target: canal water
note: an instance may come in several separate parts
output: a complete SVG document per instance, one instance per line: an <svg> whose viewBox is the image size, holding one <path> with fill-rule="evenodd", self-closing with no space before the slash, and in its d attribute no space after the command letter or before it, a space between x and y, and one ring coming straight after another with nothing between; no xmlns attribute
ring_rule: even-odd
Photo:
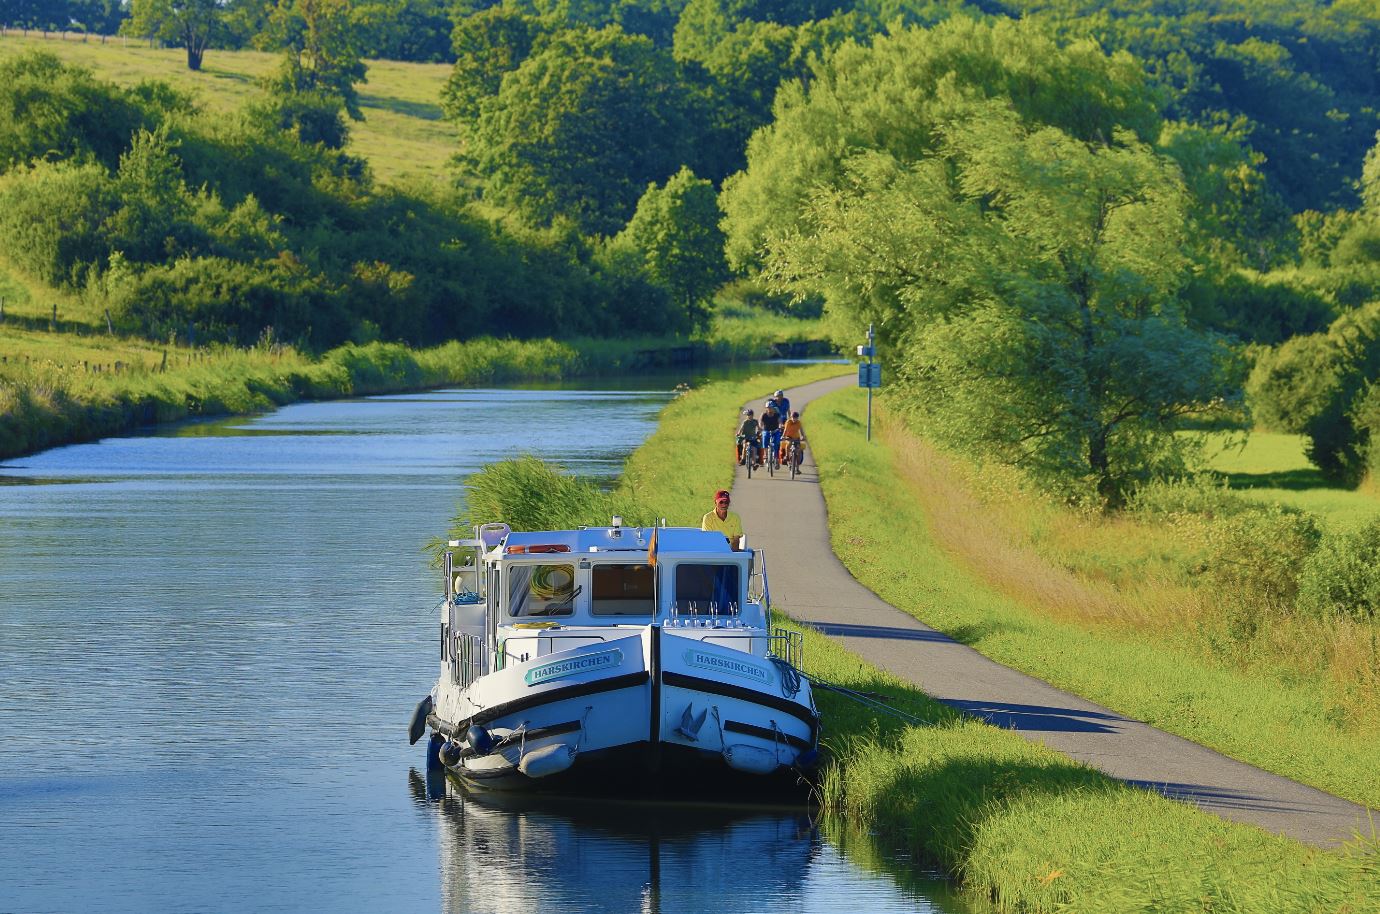
<svg viewBox="0 0 1380 914"><path fill-rule="evenodd" d="M886 875L885 853L868 852L867 866L824 839L801 810L544 801L498 804L425 782L423 748L406 744L407 719L436 676L434 633L438 581L422 549L428 538L444 534L467 474L494 460L532 451L588 476L609 478L652 429L671 385L641 383L642 388L448 390L291 406L261 417L185 425L163 432L53 450L0 465L0 912L183 911L708 912L957 911L942 883Z"/></svg>

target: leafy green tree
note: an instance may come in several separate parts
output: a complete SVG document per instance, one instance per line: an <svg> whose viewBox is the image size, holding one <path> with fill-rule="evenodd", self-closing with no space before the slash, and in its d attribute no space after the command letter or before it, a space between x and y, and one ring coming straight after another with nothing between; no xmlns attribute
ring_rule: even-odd
<svg viewBox="0 0 1380 914"><path fill-rule="evenodd" d="M165 129L154 133L142 131L133 138L129 151L121 158L114 185L121 205L108 219L104 228L111 249L136 262L157 262L177 256L201 245L205 237L194 223L195 202L185 185L179 162L170 147Z"/></svg>
<svg viewBox="0 0 1380 914"><path fill-rule="evenodd" d="M271 97L269 111L283 128L293 130L304 143L321 143L336 150L343 147L348 135L341 112L356 121L363 119L355 83L365 81L367 69L360 54L357 32L351 20L350 0L281 0L269 18L269 27L263 42L284 51L283 63L266 84Z"/></svg>
<svg viewBox="0 0 1380 914"><path fill-rule="evenodd" d="M1373 213L1380 215L1380 133L1376 134L1376 143L1367 154L1364 160L1360 185L1361 196L1365 207Z"/></svg>
<svg viewBox="0 0 1380 914"><path fill-rule="evenodd" d="M130 17L122 27L127 34L152 37L168 43L179 45L185 49L188 69L197 71L201 69L205 51L224 34L226 9L219 0L130 0Z"/></svg>
<svg viewBox="0 0 1380 914"><path fill-rule="evenodd" d="M536 41L548 28L539 20L506 6L495 6L458 20L452 34L453 50L456 61L442 94L442 106L448 116L462 127L462 133L472 129L479 116L482 103L499 92L504 75L513 71L529 57Z"/></svg>
<svg viewBox="0 0 1380 914"><path fill-rule="evenodd" d="M881 149L909 162L932 149L934 130L954 94L1008 99L1026 121L1053 125L1086 142L1108 142L1117 129L1128 129L1147 142L1158 134L1161 123L1141 66L1127 55L1107 55L1092 41L1075 42L1063 48L1039 23L999 20L984 23L958 17L930 29L906 29L876 39L870 48L846 42L822 64L808 84L787 82L776 92L774 123L754 134L747 148L748 169L725 182L723 197L729 264L739 271L754 268L770 238L800 228L800 217L814 188L837 180L848 150Z"/></svg>
<svg viewBox="0 0 1380 914"><path fill-rule="evenodd" d="M352 21L360 33L360 45L364 56L395 60L436 62L454 60L450 36L452 25L445 3L440 0L387 0L387 2L363 2L356 5L351 14Z"/></svg>
<svg viewBox="0 0 1380 914"><path fill-rule="evenodd" d="M1068 492L1091 491L1106 504L1117 504L1138 478L1182 468L1183 452L1173 430L1182 415L1209 411L1239 389L1240 364L1224 340L1190 329L1177 296L1185 271L1186 196L1177 167L1116 120L1129 113L1137 124L1134 84L1119 83L1115 61L1097 64L1087 48L1059 51L1034 33L1018 57L1042 74L1033 81L1010 81L1010 58L965 61L968 83L951 72L930 89L912 73L874 81L870 96L834 100L837 116L864 148L796 146L800 160L829 164L815 173L835 175L808 190L784 231L769 227L766 261L777 284L800 294L823 294L831 312L857 326L876 322L901 371L900 398L932 433L953 445L1021 466ZM915 53L891 60L885 47L858 68L877 77L866 63L890 62L923 70L930 63ZM1057 86L1056 74L1077 71L1090 78L1100 71L1101 82ZM835 126L811 128L832 143ZM895 108L925 113L906 123ZM898 83L916 93L895 102Z"/></svg>
<svg viewBox="0 0 1380 914"><path fill-rule="evenodd" d="M723 253L723 235L718 225L722 215L717 202L717 195L710 181L697 178L688 168L683 168L662 186L650 185L639 201L635 212L625 229L612 240L613 247L633 251L653 281L667 289L687 316L689 325L703 324L709 316L703 304L728 276Z"/></svg>
<svg viewBox="0 0 1380 914"><path fill-rule="evenodd" d="M485 196L494 202L515 207L545 225L561 214L569 217L585 232L611 234L629 219L643 188L674 173L684 161L689 126L686 121L687 98L670 55L642 36L629 36L612 27L597 31L578 29L560 33L503 78L499 92L484 101L468 154L478 173L486 177Z"/></svg>

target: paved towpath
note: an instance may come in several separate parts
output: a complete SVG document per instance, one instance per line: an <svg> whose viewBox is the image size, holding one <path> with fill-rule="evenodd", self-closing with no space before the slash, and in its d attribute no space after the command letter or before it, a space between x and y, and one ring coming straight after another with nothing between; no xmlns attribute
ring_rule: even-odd
<svg viewBox="0 0 1380 914"><path fill-rule="evenodd" d="M844 647L948 704L1051 747L1122 780L1192 802L1227 819L1247 823L1318 846L1334 846L1372 829L1366 808L1263 771L1114 712L990 660L890 605L857 582L831 551L827 513L811 454L800 477L757 475L747 481L741 467L733 490L734 508L742 516L749 544L767 551L773 601L796 618L839 640ZM793 409L802 411L809 431L807 403L821 395L857 383L852 375L787 390Z"/></svg>

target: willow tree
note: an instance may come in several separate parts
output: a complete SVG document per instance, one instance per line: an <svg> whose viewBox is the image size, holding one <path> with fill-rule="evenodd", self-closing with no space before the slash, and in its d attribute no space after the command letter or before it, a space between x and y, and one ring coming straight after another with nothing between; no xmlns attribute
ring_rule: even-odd
<svg viewBox="0 0 1380 914"><path fill-rule="evenodd" d="M925 122L888 128L886 92L901 79L895 74L858 105L832 105L854 136L872 136L872 142L801 150L795 162L811 164L817 180L793 202L781 186L771 187L790 218L784 224L754 223L765 241L761 254L768 276L785 290L824 297L830 310L847 321L880 323L900 376L898 400L936 437L968 451L1027 468L1065 493L1091 492L1114 505L1137 478L1178 467L1184 454L1173 430L1184 415L1216 409L1239 389L1240 366L1223 340L1190 328L1177 295L1186 276L1186 194L1178 168L1104 108L1071 109L1080 119L1033 115L1034 107L1002 90L995 60L982 86L968 85L951 74L908 103L925 109ZM1116 97L1113 87L1082 84L1057 99L1032 92L1054 111L1071 97ZM794 127L831 135L822 106ZM1056 59L1040 63L1045 74L1071 66ZM747 175L762 189L772 186L766 175L751 175Z"/></svg>

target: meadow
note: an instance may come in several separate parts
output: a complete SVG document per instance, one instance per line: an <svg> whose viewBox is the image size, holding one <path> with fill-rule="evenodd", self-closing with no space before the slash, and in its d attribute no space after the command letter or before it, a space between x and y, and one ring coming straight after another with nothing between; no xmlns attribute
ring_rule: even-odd
<svg viewBox="0 0 1380 914"><path fill-rule="evenodd" d="M962 716L860 660L813 630L804 629L806 668L812 675L855 690L881 693L890 705L925 722L919 726L875 713L833 693L816 694L824 718L826 759L816 793L825 831L851 852L906 880L872 850L879 843L901 850L926 866L940 865L956 877L981 910L1037 912L1109 910L1251 912L1363 911L1380 905L1380 857L1371 838L1334 852L1315 850L1120 783L1010 732ZM665 516L673 523L692 523L705 509L708 493L732 483L731 428L741 403L762 397L772 386L790 387L838 372L836 366L817 366L778 378L711 384L680 397L665 408L656 432L630 457L620 481L609 491L571 477L533 458L494 465L468 479L467 506L455 519L457 533L471 522L502 517L521 530L588 522L617 509L633 524ZM885 444L861 442L852 400L816 403L805 420L835 500L840 490L859 493L858 500L830 504L837 550L842 529L856 536L880 503L895 504L907 485L888 473L890 453ZM915 536L920 557L903 572L929 574L938 555L917 511L885 531L888 543ZM777 620L790 626L789 607L777 607ZM952 584L972 587L972 579L954 572Z"/></svg>
<svg viewBox="0 0 1380 914"><path fill-rule="evenodd" d="M449 65L370 60L366 82L359 87L360 104L366 119L350 124L351 135L347 151L368 160L378 178L387 182L415 180L448 180L448 162L456 150L457 134L453 124L443 118L439 97L450 71ZM96 35L84 41L74 34L45 39L32 33L27 38L11 30L0 37L0 60L37 48L58 55L64 62L91 68L99 77L127 87L146 80L161 80L191 94L208 111L229 114L262 95L258 82L278 65L280 54L254 51L208 51L201 71L187 70L184 50L152 47L139 39L109 38L103 43Z"/></svg>

